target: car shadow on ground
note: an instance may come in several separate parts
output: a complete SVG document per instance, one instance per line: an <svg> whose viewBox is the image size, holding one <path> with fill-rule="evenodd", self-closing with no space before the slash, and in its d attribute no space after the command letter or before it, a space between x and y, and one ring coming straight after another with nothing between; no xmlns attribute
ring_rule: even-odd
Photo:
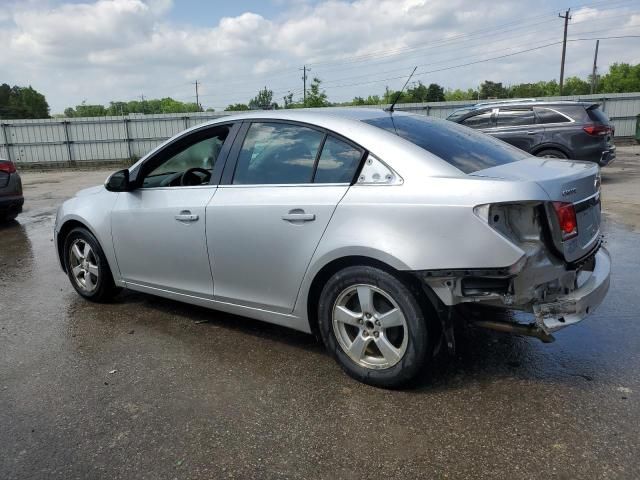
<svg viewBox="0 0 640 480"><path fill-rule="evenodd" d="M316 361L318 354L326 356L327 361L332 361L321 342L315 336L273 324L128 290L124 290L109 305L98 307L77 297L70 317L78 317L78 312L101 308L102 312L94 318L116 330L124 330L112 322L125 321L128 329L132 326L149 328L156 332L181 336L187 343L202 342L209 336L219 335L218 329L224 329L226 335L250 336L246 343L255 345L254 339L270 344L277 350L278 344L298 350L302 356L308 353ZM568 376L578 376L590 381L589 375L561 372L544 344L536 339L470 327L460 330L456 338L457 344L455 354L451 355L445 348L440 348L427 369L406 389L416 392L428 392L442 389L459 388L470 381L481 382L507 377L515 377L521 380L542 381L560 381ZM510 315L494 311L495 319L504 319ZM86 326L74 322L79 330L85 330ZM105 315L105 308L112 311ZM241 349L246 347L235 345Z"/></svg>

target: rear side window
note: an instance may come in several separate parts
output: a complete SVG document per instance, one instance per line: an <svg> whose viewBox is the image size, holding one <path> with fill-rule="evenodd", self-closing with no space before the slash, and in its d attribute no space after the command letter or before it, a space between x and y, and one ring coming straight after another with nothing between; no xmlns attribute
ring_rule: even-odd
<svg viewBox="0 0 640 480"><path fill-rule="evenodd" d="M497 119L497 126L500 127L516 126L531 125L535 123L535 117L532 109L504 109L500 108Z"/></svg>
<svg viewBox="0 0 640 480"><path fill-rule="evenodd" d="M505 143L480 132L475 131L455 123L426 117L407 115L390 115L383 117L365 120L365 122L396 134L440 158L465 173L470 173L527 158L528 154Z"/></svg>
<svg viewBox="0 0 640 480"><path fill-rule="evenodd" d="M233 180L233 184L291 184L310 183L312 180L315 162L321 142L324 136L322 132L302 126L282 123L264 123L258 122L251 124L244 141L239 156Z"/></svg>
<svg viewBox="0 0 640 480"><path fill-rule="evenodd" d="M536 108L535 111L537 119L537 123L544 124L570 122L570 119L554 110L546 108Z"/></svg>
<svg viewBox="0 0 640 480"><path fill-rule="evenodd" d="M492 112L488 111L465 119L461 123L466 126L472 128L478 129L485 128L489 128L493 127L493 123Z"/></svg>
<svg viewBox="0 0 640 480"><path fill-rule="evenodd" d="M353 179L363 154L363 151L345 142L330 136L328 136L325 141L318 163L314 179L314 183L350 183Z"/></svg>

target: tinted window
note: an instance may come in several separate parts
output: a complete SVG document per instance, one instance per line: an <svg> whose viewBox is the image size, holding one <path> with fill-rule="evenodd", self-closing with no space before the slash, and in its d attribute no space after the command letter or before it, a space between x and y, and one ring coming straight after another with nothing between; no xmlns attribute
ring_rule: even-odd
<svg viewBox="0 0 640 480"><path fill-rule="evenodd" d="M570 121L567 117L553 110L546 108L536 108L537 122L542 124L553 123L561 123Z"/></svg>
<svg viewBox="0 0 640 480"><path fill-rule="evenodd" d="M393 116L389 116L366 120L365 122L396 134L405 139L432 153L465 173L470 173L480 170L520 160L529 157L527 153L482 133L466 128L454 123L426 117L403 115Z"/></svg>
<svg viewBox="0 0 640 480"><path fill-rule="evenodd" d="M597 107L589 108L587 110L588 115L591 120L605 124L609 124L609 119L605 113L603 112L596 106Z"/></svg>
<svg viewBox="0 0 640 480"><path fill-rule="evenodd" d="M489 128L493 127L492 116L492 112L488 111L468 118L461 122L463 124L468 127L475 128Z"/></svg>
<svg viewBox="0 0 640 480"><path fill-rule="evenodd" d="M315 160L318 152L319 146L324 134L316 130L301 126L282 123L265 123L251 123L240 152L233 180L233 184L295 184L311 182Z"/></svg>
<svg viewBox="0 0 640 480"><path fill-rule="evenodd" d="M501 108L498 113L497 124L498 127L527 125L531 125L535 123L535 117L532 109L510 109L506 110Z"/></svg>
<svg viewBox="0 0 640 480"><path fill-rule="evenodd" d="M314 183L350 183L354 177L362 156L362 151L352 146L345 142L332 137L327 137L321 153L314 179Z"/></svg>
<svg viewBox="0 0 640 480"><path fill-rule="evenodd" d="M464 108L456 110L447 117L447 121L448 120L456 122L462 117L467 114L473 109L471 108Z"/></svg>

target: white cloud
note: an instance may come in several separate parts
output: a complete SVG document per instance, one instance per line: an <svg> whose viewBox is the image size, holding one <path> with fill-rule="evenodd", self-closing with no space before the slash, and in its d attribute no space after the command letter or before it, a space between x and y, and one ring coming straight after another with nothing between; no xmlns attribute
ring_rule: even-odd
<svg viewBox="0 0 640 480"><path fill-rule="evenodd" d="M522 4L506 0L497 0L489 4L469 0L328 0L312 4L302 0L278 0L287 10L274 19L250 12L219 19L211 29L172 21L172 15L181 5L167 0L101 0L91 3L64 3L52 6L45 0L10 3L0 11L0 44L6 45L2 61L4 82L32 85L46 95L55 113L82 100L104 104L110 100L173 95L182 100L191 100L194 80L202 81L202 103L219 107L249 99L265 85L274 90L278 101L288 89L301 89L299 66L311 64L311 75L322 77L330 99L336 101L383 92L385 84L398 89L403 80L377 81L408 74L414 65L420 65L418 78L426 83L436 82L448 87L473 87L486 78L507 83L558 78L560 46L452 70L424 74L429 71L522 50L561 39L563 22L556 17L555 2L544 0L523 17ZM640 33L640 13L630 5L618 7L586 7L576 11L570 27L570 37ZM600 72L612 61L640 62L639 39L601 41ZM566 76L589 74L593 42L574 42L568 48ZM354 62L354 57L367 61Z"/></svg>

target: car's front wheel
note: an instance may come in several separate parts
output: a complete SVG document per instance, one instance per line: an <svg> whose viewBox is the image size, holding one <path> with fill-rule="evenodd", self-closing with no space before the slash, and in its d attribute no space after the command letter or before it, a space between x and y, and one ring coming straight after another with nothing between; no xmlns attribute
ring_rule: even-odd
<svg viewBox="0 0 640 480"><path fill-rule="evenodd" d="M86 228L75 228L67 235L64 245L64 259L67 273L73 287L83 297L96 302L104 302L110 300L119 290L114 283L112 275L104 253L97 240Z"/></svg>
<svg viewBox="0 0 640 480"><path fill-rule="evenodd" d="M368 266L354 266L343 269L332 276L326 284L321 294L318 311L320 331L325 345L345 371L354 378L368 384L388 388L401 386L414 378L426 364L431 352L428 328L428 320L425 316L425 309L411 288L395 276L381 269Z"/></svg>

